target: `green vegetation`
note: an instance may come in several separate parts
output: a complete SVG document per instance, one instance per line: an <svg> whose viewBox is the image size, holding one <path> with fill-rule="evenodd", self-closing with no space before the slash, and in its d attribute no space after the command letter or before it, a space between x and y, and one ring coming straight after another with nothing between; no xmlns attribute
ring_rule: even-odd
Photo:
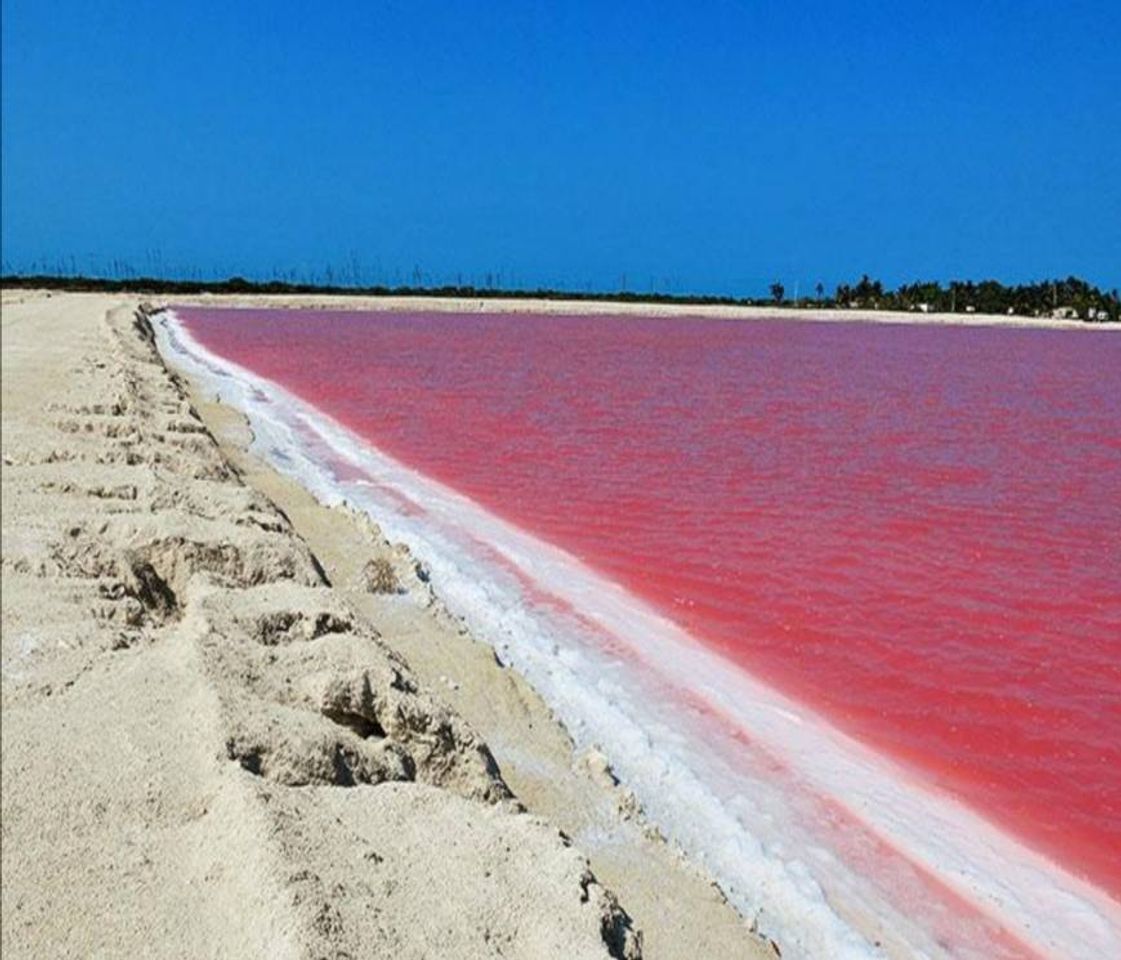
<svg viewBox="0 0 1121 960"><path fill-rule="evenodd" d="M822 282L814 286L815 297L786 298L786 287L778 280L769 286L770 299L688 294L617 292L575 292L552 289L511 289L465 285L425 286L344 285L325 283L274 280L258 282L235 276L223 281L169 279L153 277L110 278L52 274L25 275L13 274L0 277L0 285L9 288L34 288L63 291L132 292L157 296L207 294L327 294L348 296L396 296L609 301L613 302L751 306L774 305L805 309L833 308L917 312L976 313L1032 317L1064 317L1091 322L1121 322L1121 300L1115 288L1107 293L1076 277L1007 287L996 281L952 281L944 287L938 282L918 282L902 285L893 292L865 274L856 284L839 284L833 297L826 299Z"/></svg>
<svg viewBox="0 0 1121 960"><path fill-rule="evenodd" d="M839 307L886 310L999 314L1034 317L1069 317L1091 322L1120 321L1121 303L1116 289L1106 293L1076 277L1008 287L992 279L978 283L953 281L943 288L938 282L918 282L901 285L896 291L885 291L881 283L864 275L856 285L839 285L833 302Z"/></svg>

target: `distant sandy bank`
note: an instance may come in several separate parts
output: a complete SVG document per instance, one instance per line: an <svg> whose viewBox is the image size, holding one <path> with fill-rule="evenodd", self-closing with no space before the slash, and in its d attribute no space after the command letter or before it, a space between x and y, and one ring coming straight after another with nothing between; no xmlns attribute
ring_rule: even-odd
<svg viewBox="0 0 1121 960"><path fill-rule="evenodd" d="M160 298L174 303L221 307L360 310L401 312L412 311L434 311L458 313L530 313L552 315L606 315L624 317L699 317L728 320L784 320L796 322L867 323L1052 329L1090 331L1121 331L1121 323L1090 323L1072 320L972 313L929 313L896 311L816 309L756 306L702 305L555 299L479 298L317 295L204 294Z"/></svg>

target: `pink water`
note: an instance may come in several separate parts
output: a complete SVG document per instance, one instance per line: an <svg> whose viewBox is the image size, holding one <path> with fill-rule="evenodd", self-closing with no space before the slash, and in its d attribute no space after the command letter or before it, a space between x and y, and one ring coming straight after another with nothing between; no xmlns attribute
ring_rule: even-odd
<svg viewBox="0 0 1121 960"><path fill-rule="evenodd" d="M286 387L400 460L472 497L502 517L558 545L653 604L713 648L816 710L1116 896L1121 893L1121 336L1100 332L683 319L211 310L182 307L177 313L204 346Z"/></svg>

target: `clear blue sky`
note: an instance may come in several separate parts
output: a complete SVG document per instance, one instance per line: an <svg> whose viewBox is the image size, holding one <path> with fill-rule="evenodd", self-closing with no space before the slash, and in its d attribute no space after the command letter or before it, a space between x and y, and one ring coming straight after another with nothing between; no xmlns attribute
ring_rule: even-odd
<svg viewBox="0 0 1121 960"><path fill-rule="evenodd" d="M870 272L886 281L994 277L1011 282L1072 273L1109 288L1121 283L1121 3L1012 0L926 2L434 3L65 2L3 0L3 260L9 270L44 264L110 272L118 259L143 272L269 277L277 270L341 277L354 264L366 281L466 281L501 275L504 284L648 288L762 294L770 281L834 284Z"/></svg>

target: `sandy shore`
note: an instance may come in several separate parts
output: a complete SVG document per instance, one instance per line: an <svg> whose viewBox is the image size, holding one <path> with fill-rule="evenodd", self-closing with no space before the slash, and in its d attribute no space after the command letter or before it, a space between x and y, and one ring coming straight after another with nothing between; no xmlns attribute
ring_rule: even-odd
<svg viewBox="0 0 1121 960"><path fill-rule="evenodd" d="M3 504L2 583L3 951L6 956L762 957L774 955L708 879L659 838L595 752L579 755L536 694L449 616L407 552L386 542L369 519L320 506L303 490L246 454L248 431L239 414L190 392L159 358L133 297L5 292L3 299Z"/></svg>

